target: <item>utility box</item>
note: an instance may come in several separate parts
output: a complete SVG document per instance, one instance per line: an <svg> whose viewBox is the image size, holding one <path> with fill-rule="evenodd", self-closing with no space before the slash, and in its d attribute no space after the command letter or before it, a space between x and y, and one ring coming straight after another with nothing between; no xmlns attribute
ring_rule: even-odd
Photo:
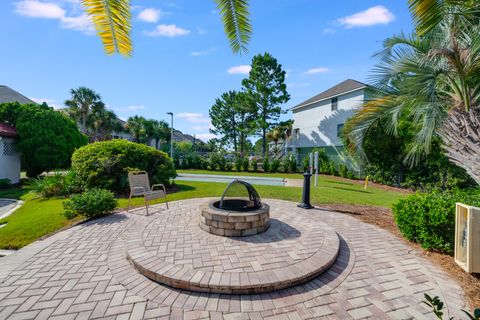
<svg viewBox="0 0 480 320"><path fill-rule="evenodd" d="M455 243L455 255L454 253L455 262L464 269L467 273L476 273L480 272L480 208L467 205L460 203L456 203Z"/></svg>

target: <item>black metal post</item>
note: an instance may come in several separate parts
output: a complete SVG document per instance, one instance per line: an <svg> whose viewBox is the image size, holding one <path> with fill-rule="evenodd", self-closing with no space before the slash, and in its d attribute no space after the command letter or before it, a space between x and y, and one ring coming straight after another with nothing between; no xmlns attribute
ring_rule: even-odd
<svg viewBox="0 0 480 320"><path fill-rule="evenodd" d="M302 203L298 204L298 207L305 209L312 209L313 207L310 203L310 179L312 175L311 173L307 171L303 174L304 178L303 185L302 199Z"/></svg>

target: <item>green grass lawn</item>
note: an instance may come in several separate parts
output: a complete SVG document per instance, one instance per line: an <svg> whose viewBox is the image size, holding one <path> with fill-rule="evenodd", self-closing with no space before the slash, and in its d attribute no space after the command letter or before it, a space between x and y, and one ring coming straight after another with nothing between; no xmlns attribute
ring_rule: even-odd
<svg viewBox="0 0 480 320"><path fill-rule="evenodd" d="M40 238L77 222L77 221L68 220L62 215L63 210L62 203L65 199L40 199L20 188L0 190L0 198L12 198L25 200L25 204L10 216L0 221L0 224L7 223L6 227L0 228L0 249L18 249ZM372 187L364 191L361 185L332 178L322 177L319 181L319 187L312 187L312 204L338 203L368 205L390 207L392 203L407 195L403 193L392 191L387 191ZM226 185L225 183L195 182L182 181L176 184L178 191L167 196L170 201L194 198L220 196ZM255 185L256 189L262 198L272 198L288 200L298 202L301 197L302 188ZM131 205L137 206L143 203L143 198L134 198ZM119 203L120 208L126 208L128 199L120 198ZM164 200L158 200L151 203L159 203Z"/></svg>

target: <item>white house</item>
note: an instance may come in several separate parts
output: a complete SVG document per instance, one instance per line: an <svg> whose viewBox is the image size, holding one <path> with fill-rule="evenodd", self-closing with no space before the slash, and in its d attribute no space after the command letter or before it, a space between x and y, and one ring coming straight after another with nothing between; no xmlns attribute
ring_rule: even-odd
<svg viewBox="0 0 480 320"><path fill-rule="evenodd" d="M0 123L0 179L9 179L10 183L14 184L18 183L20 179L21 165L20 154L16 151L15 144L18 137L16 132L14 128L9 125L4 123Z"/></svg>
<svg viewBox="0 0 480 320"><path fill-rule="evenodd" d="M18 139L18 137L15 128L5 123L0 123L0 179L9 179L12 184L18 183L20 179L21 165L21 160L20 155L16 150L15 145ZM36 104L35 102L16 91L8 87L9 86L0 85L0 103L14 102L18 102L21 104Z"/></svg>
<svg viewBox="0 0 480 320"><path fill-rule="evenodd" d="M287 144L287 150L298 155L299 160L315 147L324 147L329 154L338 147L343 145L340 135L343 126L347 119L351 117L367 98L369 90L369 86L356 80L348 79L291 108L294 122L292 129L292 135Z"/></svg>

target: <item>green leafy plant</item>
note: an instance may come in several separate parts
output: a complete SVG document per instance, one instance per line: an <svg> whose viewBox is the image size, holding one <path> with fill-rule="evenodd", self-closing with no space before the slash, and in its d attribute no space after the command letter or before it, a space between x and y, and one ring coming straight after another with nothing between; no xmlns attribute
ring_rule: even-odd
<svg viewBox="0 0 480 320"><path fill-rule="evenodd" d="M241 157L237 157L235 160L235 167L238 172L240 172L242 170L243 160Z"/></svg>
<svg viewBox="0 0 480 320"><path fill-rule="evenodd" d="M72 159L72 168L77 174L79 179L85 188L102 188L118 192L125 192L128 186L127 172L132 169L143 170L147 172L149 176L151 184L161 183L166 185L170 183L170 179L176 177L176 172L174 168L172 160L163 152L142 144L134 143L122 139L94 143L83 147L74 152Z"/></svg>
<svg viewBox="0 0 480 320"><path fill-rule="evenodd" d="M440 300L439 296L432 297L426 293L424 295L425 299L423 303L430 307L435 315L438 319L443 320L443 316L444 302ZM475 309L473 313L473 314L465 310L462 310L468 317L471 320L479 320L480 318L480 309ZM453 320L455 318L450 316L449 320Z"/></svg>
<svg viewBox="0 0 480 320"><path fill-rule="evenodd" d="M254 159L253 159L251 163L252 163L252 167L254 172L258 172L258 160Z"/></svg>
<svg viewBox="0 0 480 320"><path fill-rule="evenodd" d="M229 172L232 171L233 167L233 163L231 161L227 161L225 165L226 172L227 171Z"/></svg>
<svg viewBox="0 0 480 320"><path fill-rule="evenodd" d="M271 170L271 166L270 161L268 156L264 158L262 166L263 167L263 171L265 172L269 172Z"/></svg>
<svg viewBox="0 0 480 320"><path fill-rule="evenodd" d="M77 178L75 171L71 170L64 173L60 172L55 172L55 174L50 176L41 177L29 179L26 184L26 189L32 191L41 197L49 198L54 197L65 197L75 193L78 193L82 191L82 187Z"/></svg>
<svg viewBox="0 0 480 320"><path fill-rule="evenodd" d="M434 191L427 193L419 193L400 200L393 205L393 210L395 221L400 231L404 237L411 241L419 243L422 247L428 250L435 250L447 253L452 255L454 248L455 212L455 203L459 202L475 206L480 206L480 189L470 189L466 190L457 190L446 192Z"/></svg>
<svg viewBox="0 0 480 320"><path fill-rule="evenodd" d="M2 178L1 180L0 178L0 188L6 187L10 185L11 182L10 179L6 178Z"/></svg>
<svg viewBox="0 0 480 320"><path fill-rule="evenodd" d="M242 170L246 172L248 172L250 164L250 162L248 158L249 157L244 157L242 161Z"/></svg>
<svg viewBox="0 0 480 320"><path fill-rule="evenodd" d="M275 173L278 172L281 165L281 162L277 159L273 159L271 163L271 172Z"/></svg>
<svg viewBox="0 0 480 320"><path fill-rule="evenodd" d="M79 194L72 195L68 200L63 203L64 209L64 215L69 219L76 218L74 217L82 216L88 219L98 217L112 213L114 209L118 206L118 202L113 193L106 189L94 188Z"/></svg>

